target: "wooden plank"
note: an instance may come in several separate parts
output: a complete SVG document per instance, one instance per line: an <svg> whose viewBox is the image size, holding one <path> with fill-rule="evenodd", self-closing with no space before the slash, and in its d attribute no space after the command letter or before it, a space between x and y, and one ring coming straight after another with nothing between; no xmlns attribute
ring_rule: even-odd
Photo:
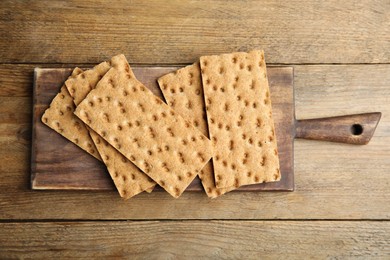
<svg viewBox="0 0 390 260"><path fill-rule="evenodd" d="M26 162L30 161L30 157L29 152L31 148L31 130L32 100L28 97L4 97L0 95L0 171L1 173L18 171L23 172L29 171L30 167ZM15 80L15 85L17 89L29 88L25 85L31 84L31 78L29 84L25 84L25 82L16 77Z"/></svg>
<svg viewBox="0 0 390 260"><path fill-rule="evenodd" d="M344 1L333 0L317 2L302 0L277 2L273 1L224 1L160 1L129 1L102 2L97 5L93 0L63 1L39 1L29 2L8 0L0 2L0 63L23 63L29 62L46 63L96 63L123 51L131 63L153 64L192 63L201 55L213 54L258 48L265 48L268 63L386 63L390 62L390 19L388 2L371 0L357 2L352 0Z"/></svg>
<svg viewBox="0 0 390 260"><path fill-rule="evenodd" d="M42 66L42 64L0 64L0 96L15 97L21 97L32 96L33 90L33 86L34 68ZM78 66L84 68L92 67L94 65L88 64L50 64L44 64L43 66L46 68L57 68L64 67L69 68Z"/></svg>
<svg viewBox="0 0 390 260"><path fill-rule="evenodd" d="M390 114L389 99L390 65L354 65L340 66L334 65L320 66L294 66L295 74L295 94L297 107L296 112L299 119L365 112L381 111L383 116L370 143L365 146L360 146L301 140L295 141L295 178L296 190L291 193L255 193L249 192L227 194L215 200L208 200L204 194L186 193L178 200L174 200L164 193L154 194L142 194L129 201L121 201L115 192L88 192L30 191L29 186L30 142L29 136L31 117L31 98L19 97L10 98L0 97L1 110L0 117L0 172L0 219L230 219L369 219L390 219L390 191L388 187L390 163ZM31 88L31 83L27 85L18 85L17 89Z"/></svg>
<svg viewBox="0 0 390 260"><path fill-rule="evenodd" d="M164 259L168 258L191 259L197 258L242 259L305 259L374 258L385 259L390 256L390 222L368 222L364 221L350 222L315 221L266 221L187 221L183 222L171 221L111 222L17 223L0 223L0 245L0 258L56 258L60 257L73 258L101 258Z"/></svg>
<svg viewBox="0 0 390 260"><path fill-rule="evenodd" d="M14 98L12 97L0 97L0 123L4 124L5 123L31 123L31 98L23 97Z"/></svg>
<svg viewBox="0 0 390 260"><path fill-rule="evenodd" d="M54 96L58 93L61 86L70 73L71 69L36 69L34 86L32 154L31 160L32 168L32 189L58 189L109 190L114 190L112 181L103 164L49 128L41 122L42 115L49 105ZM276 133L278 140L278 147L280 163L281 180L277 182L265 183L241 187L237 190L245 191L252 190L293 190L293 146L294 124L293 83L293 72L291 67L269 67L268 72ZM134 75L157 95L163 99L162 94L157 84L156 79L180 67L153 67L133 67ZM198 177L188 186L187 191L204 191Z"/></svg>
<svg viewBox="0 0 390 260"><path fill-rule="evenodd" d="M31 146L31 124L23 123L25 124L18 124L0 123L0 148L0 171L2 174L8 172L26 172L30 170L30 166L26 164L20 162L28 162L30 159L30 155L25 151L29 151Z"/></svg>
<svg viewBox="0 0 390 260"><path fill-rule="evenodd" d="M390 90L389 84L390 80L390 65L357 65L319 66L308 65L304 66L294 66L294 82L296 113L297 119L302 119L324 117L331 115L340 115L370 112L382 111L383 117L380 123L381 127L376 130L376 136L384 136L383 130L388 130L388 118ZM382 124L387 124L386 127Z"/></svg>
<svg viewBox="0 0 390 260"><path fill-rule="evenodd" d="M32 96L32 84L31 80L33 77L33 65L22 65L0 64L0 96Z"/></svg>

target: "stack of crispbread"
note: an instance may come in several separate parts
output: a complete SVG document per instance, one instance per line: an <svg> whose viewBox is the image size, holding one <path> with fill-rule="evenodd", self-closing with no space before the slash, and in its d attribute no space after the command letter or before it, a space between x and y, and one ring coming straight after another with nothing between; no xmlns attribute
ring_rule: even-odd
<svg viewBox="0 0 390 260"><path fill-rule="evenodd" d="M158 82L167 104L157 97L135 77L124 55L119 55L88 70L75 69L42 117L44 123L104 163L121 197L127 199L144 191L151 192L156 184L160 186L175 198L181 195L196 176L200 178L206 194L213 198L244 185L275 181L281 178L274 124L272 117L271 100L263 51L254 51L247 53L242 52L212 56L203 56L195 63L159 78Z"/></svg>

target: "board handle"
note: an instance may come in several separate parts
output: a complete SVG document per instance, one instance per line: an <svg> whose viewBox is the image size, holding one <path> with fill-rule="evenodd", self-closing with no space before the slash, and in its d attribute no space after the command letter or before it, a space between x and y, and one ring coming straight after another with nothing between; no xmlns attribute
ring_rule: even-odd
<svg viewBox="0 0 390 260"><path fill-rule="evenodd" d="M296 120L296 138L337 142L362 145L368 143L373 135L381 116L381 112L375 112L371 113L357 114L325 118L301 120Z"/></svg>

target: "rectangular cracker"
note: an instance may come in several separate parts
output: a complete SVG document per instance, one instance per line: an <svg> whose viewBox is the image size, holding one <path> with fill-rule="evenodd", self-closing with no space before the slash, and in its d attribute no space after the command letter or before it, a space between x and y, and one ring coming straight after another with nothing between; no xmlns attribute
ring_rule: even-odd
<svg viewBox="0 0 390 260"><path fill-rule="evenodd" d="M141 171L131 162L103 139L96 133L91 129L90 134L105 164L110 175L113 180L116 187L121 197L125 199L128 199L144 191L152 190L156 183Z"/></svg>
<svg viewBox="0 0 390 260"><path fill-rule="evenodd" d="M216 187L223 187L238 186L280 180L279 160L273 120L272 115L271 100L263 51L252 51L248 53L242 52L211 56L204 56L200 58L206 108L210 137L213 143L215 154L213 158Z"/></svg>
<svg viewBox="0 0 390 260"><path fill-rule="evenodd" d="M180 114L185 119L193 123L205 136L209 137L206 115L205 104L203 96L203 89L201 77L199 61L195 63L163 76L158 79L158 83L165 99L169 106ZM236 187L222 188L217 188L215 185L212 161L211 159L200 172L199 175L203 187L208 197L215 198L225 193L234 189Z"/></svg>
<svg viewBox="0 0 390 260"><path fill-rule="evenodd" d="M154 188L155 184L152 180L113 147L105 141L91 129L88 129L94 143L105 164L110 175L121 197L127 200L145 190L150 192ZM119 68L125 68L124 72L133 77L134 75L124 55L121 54L113 57L109 63L104 62L96 66L92 69L86 71L74 78L67 81L67 86L75 91L71 91L75 97L74 102L77 106L96 85L101 78L109 70L106 70L107 65Z"/></svg>
<svg viewBox="0 0 390 260"><path fill-rule="evenodd" d="M125 156L174 197L178 198L212 156L211 142L190 123L177 114L141 83L130 75L122 73L113 67L102 79L98 84L79 105L74 113L108 142L116 148Z"/></svg>
<svg viewBox="0 0 390 260"><path fill-rule="evenodd" d="M133 77L134 75L127 61L127 60L123 54L119 54L111 58L111 60L103 62L97 65L92 69L85 71L79 75L68 79L65 84L70 94L73 98L76 105L77 106L87 95L96 85L99 81L107 72L111 67L117 68L119 70L123 71Z"/></svg>
<svg viewBox="0 0 390 260"><path fill-rule="evenodd" d="M153 193L152 192L154 189L155 185L145 190L145 192L149 193Z"/></svg>
<svg viewBox="0 0 390 260"><path fill-rule="evenodd" d="M42 122L90 154L99 160L102 160L89 134L87 129L82 121L78 117L73 114L75 107L73 100L64 84L59 93L55 96L50 105L48 109L47 108L41 118ZM82 73L82 70L76 67L69 78L73 78Z"/></svg>

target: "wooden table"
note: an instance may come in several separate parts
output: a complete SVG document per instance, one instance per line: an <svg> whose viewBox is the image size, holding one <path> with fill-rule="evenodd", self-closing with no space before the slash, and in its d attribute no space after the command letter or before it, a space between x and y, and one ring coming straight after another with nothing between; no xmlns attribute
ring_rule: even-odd
<svg viewBox="0 0 390 260"><path fill-rule="evenodd" d="M0 1L0 258L114 257L163 258L307 258L341 258L350 257L371 258L390 258L390 8L389 1L168 1L109 1L102 3L76 1ZM175 200L165 193L142 194L128 201L122 201L116 192L66 191L31 191L29 182L30 172L33 67L90 67L118 53L124 53L133 65L181 65L193 62L201 55L264 48L268 65L288 65L294 67L296 115L299 119L378 111L382 112L382 118L370 143L366 147L315 141L295 140L295 192L233 192L213 201L198 193L186 193L179 199Z"/></svg>

